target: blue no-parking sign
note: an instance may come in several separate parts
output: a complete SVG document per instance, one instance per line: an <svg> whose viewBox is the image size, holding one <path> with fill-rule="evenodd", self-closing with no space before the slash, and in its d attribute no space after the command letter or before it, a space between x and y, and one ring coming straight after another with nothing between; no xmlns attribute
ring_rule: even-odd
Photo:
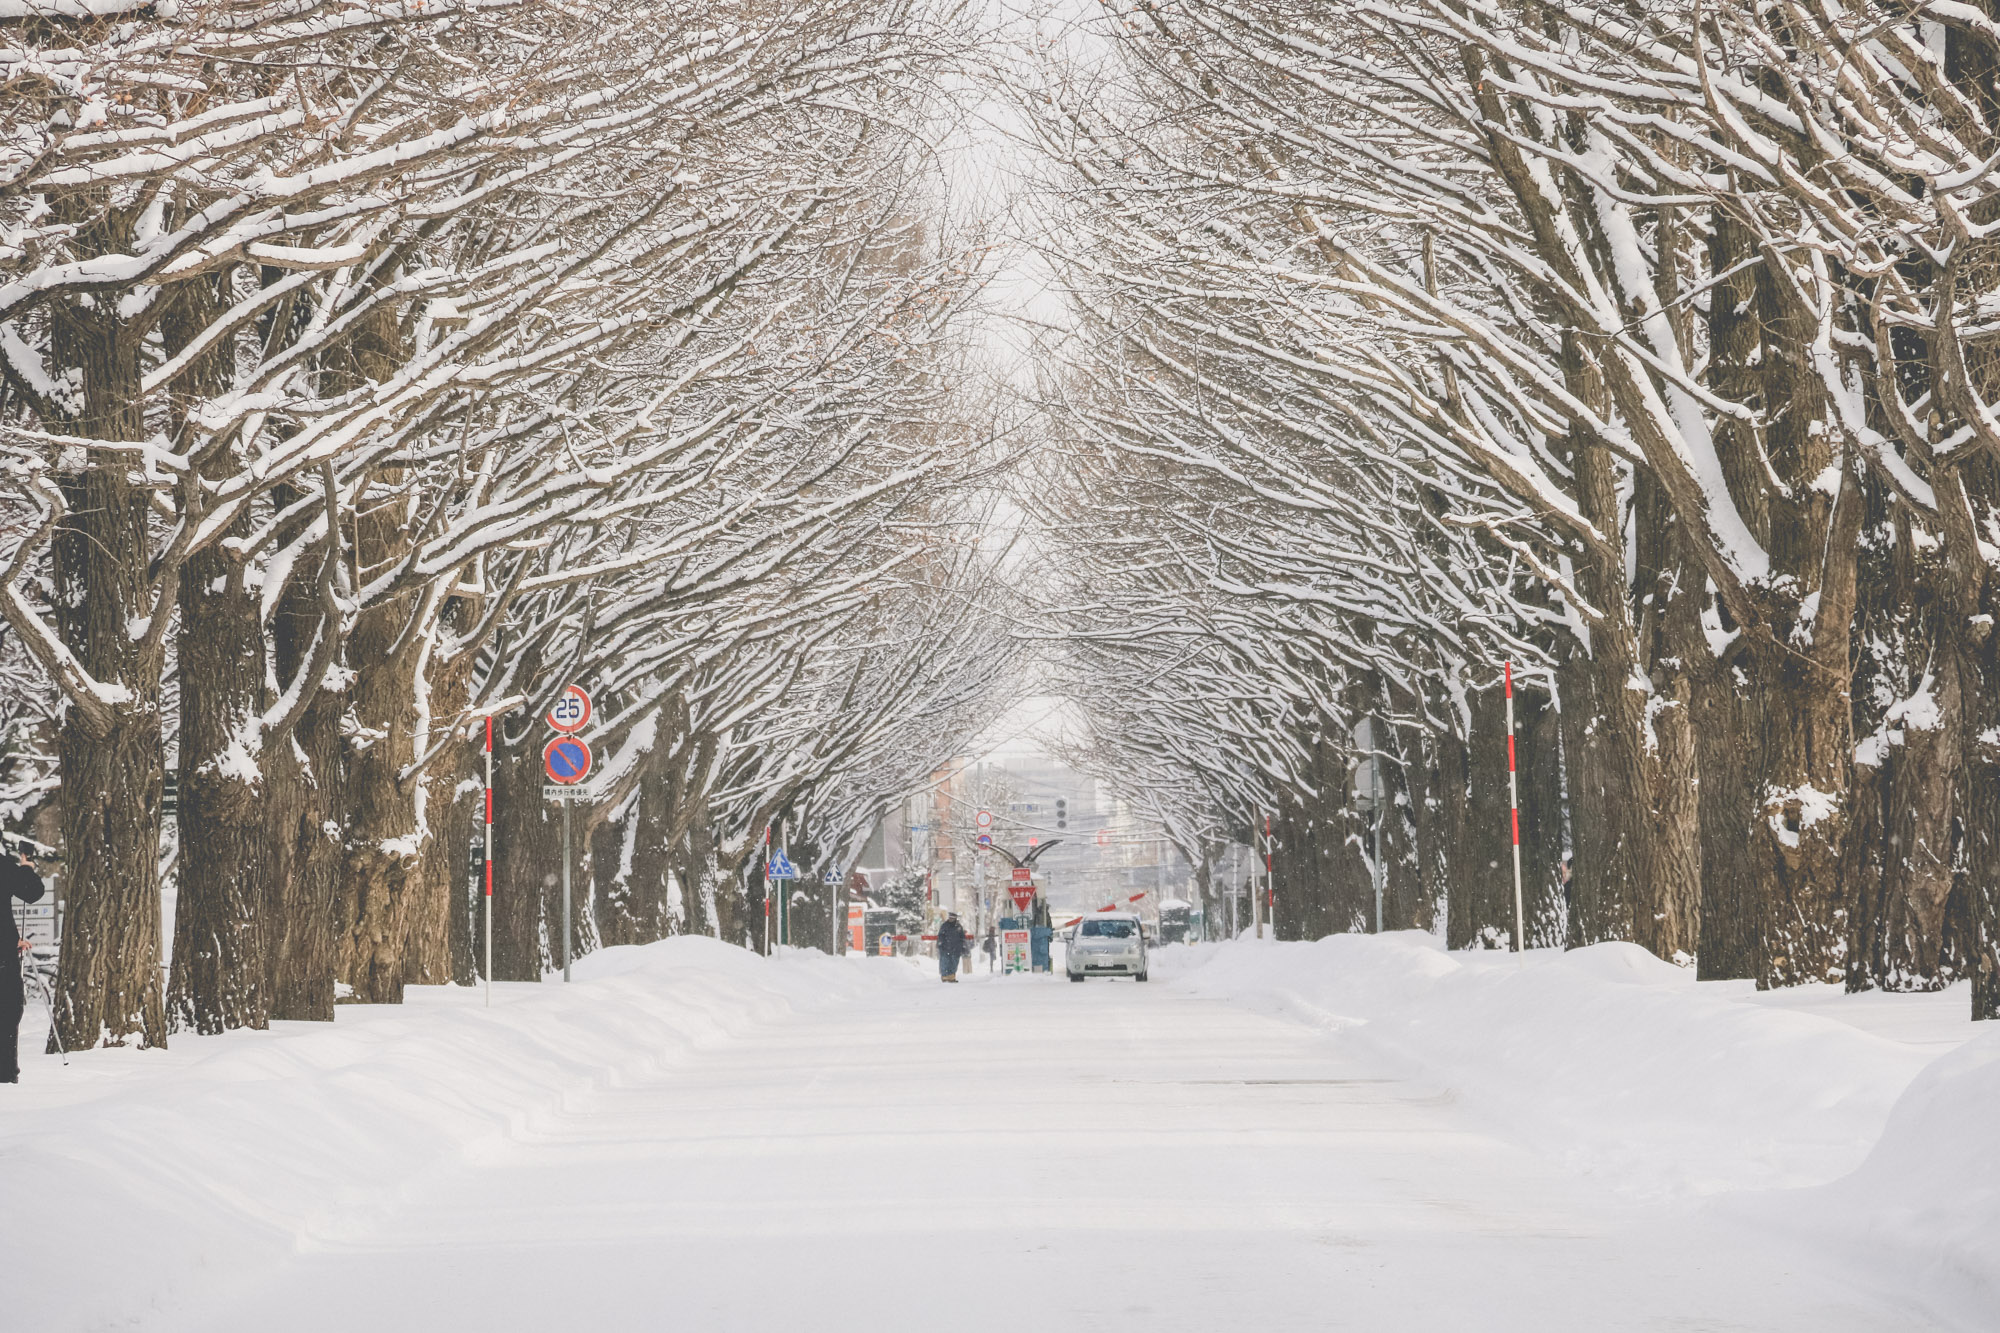
<svg viewBox="0 0 2000 1333"><path fill-rule="evenodd" d="M543 756L546 774L552 782L565 785L580 783L588 774L592 764L592 756L587 743L573 736L565 735L552 740L545 748Z"/></svg>

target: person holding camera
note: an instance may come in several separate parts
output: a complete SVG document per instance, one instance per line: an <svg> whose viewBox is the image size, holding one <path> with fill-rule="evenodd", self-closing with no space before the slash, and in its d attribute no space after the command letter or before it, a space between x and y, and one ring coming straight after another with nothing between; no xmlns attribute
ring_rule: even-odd
<svg viewBox="0 0 2000 1333"><path fill-rule="evenodd" d="M14 858L0 859L0 904L5 904L5 933L9 942L0 971L0 1048L0 1083L19 1082L18 1030L25 1008L25 992L22 964L30 945L19 933L11 901L17 899L26 903L38 901L45 893L45 884L36 872L32 858L24 844L16 846Z"/></svg>

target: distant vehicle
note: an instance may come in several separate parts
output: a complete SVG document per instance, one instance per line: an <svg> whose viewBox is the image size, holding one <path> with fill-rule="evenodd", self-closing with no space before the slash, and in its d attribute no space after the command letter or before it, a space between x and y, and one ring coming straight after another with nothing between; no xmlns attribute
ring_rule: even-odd
<svg viewBox="0 0 2000 1333"><path fill-rule="evenodd" d="M1147 943L1142 920L1137 915L1100 913L1085 918L1068 932L1066 969L1070 982L1082 982L1090 975L1128 975L1141 982L1147 981Z"/></svg>
<svg viewBox="0 0 2000 1333"><path fill-rule="evenodd" d="M1158 939L1162 944L1185 943L1190 939L1192 922L1191 905L1183 900L1168 899L1161 902L1159 906Z"/></svg>

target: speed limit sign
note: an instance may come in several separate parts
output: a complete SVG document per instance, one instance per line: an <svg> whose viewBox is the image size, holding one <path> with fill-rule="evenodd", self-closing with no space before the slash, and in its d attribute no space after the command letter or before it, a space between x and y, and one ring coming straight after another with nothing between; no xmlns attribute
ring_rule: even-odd
<svg viewBox="0 0 2000 1333"><path fill-rule="evenodd" d="M546 714L547 723L552 729L566 733L580 731L588 722L591 715L591 701L587 693L578 686L568 685Z"/></svg>
<svg viewBox="0 0 2000 1333"><path fill-rule="evenodd" d="M993 817L990 811L982 809L977 812L975 819L976 827L983 832L990 830L993 823Z"/></svg>

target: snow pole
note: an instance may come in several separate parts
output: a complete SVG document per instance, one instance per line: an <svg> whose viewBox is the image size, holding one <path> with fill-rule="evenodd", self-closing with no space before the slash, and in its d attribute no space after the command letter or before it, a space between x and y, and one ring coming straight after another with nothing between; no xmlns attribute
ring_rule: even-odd
<svg viewBox="0 0 2000 1333"><path fill-rule="evenodd" d="M763 920L764 952L767 957L772 957L771 940L772 913L770 865L771 831L768 825L764 833L763 900Z"/></svg>
<svg viewBox="0 0 2000 1333"><path fill-rule="evenodd" d="M484 956L485 1005L490 1008L492 969L493 876L493 776L492 717L489 713L485 719L484 759L485 779L484 821L482 847L483 856Z"/></svg>
<svg viewBox="0 0 2000 1333"><path fill-rule="evenodd" d="M1504 663L1507 728L1507 747L1511 826L1515 929L1515 950L1518 955L1524 953L1524 917L1521 869L1515 734L1514 699L1512 685L1511 660Z"/></svg>
<svg viewBox="0 0 2000 1333"><path fill-rule="evenodd" d="M563 870L562 877L563 899L562 925L563 935L563 979L565 983L571 982L572 949L571 898L571 824L572 792L565 791L562 798L563 816Z"/></svg>

